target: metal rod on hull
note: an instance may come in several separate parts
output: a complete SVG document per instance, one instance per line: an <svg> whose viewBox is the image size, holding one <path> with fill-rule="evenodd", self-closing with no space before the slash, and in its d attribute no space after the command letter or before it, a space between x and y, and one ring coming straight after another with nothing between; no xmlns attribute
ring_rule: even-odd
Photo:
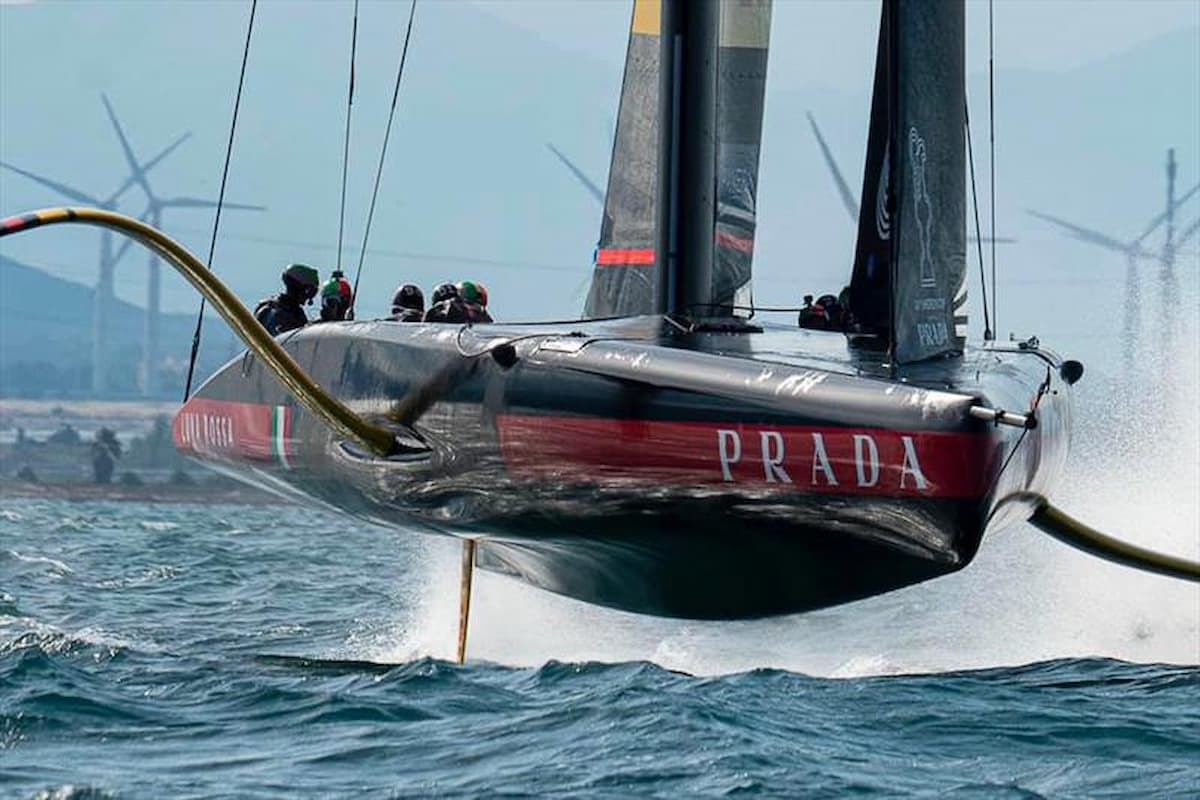
<svg viewBox="0 0 1200 800"><path fill-rule="evenodd" d="M457 664L465 664L470 609L471 593L476 545L476 540L467 538L463 540L460 588L460 607L457 649Z"/></svg>
<svg viewBox="0 0 1200 800"><path fill-rule="evenodd" d="M390 455L398 449L395 437L388 429L365 420L321 388L261 325L228 287L195 256L160 231L138 220L113 212L92 208L51 208L0 220L0 238L46 225L59 224L86 224L117 231L141 243L177 269L217 310L250 350L260 357L287 389L312 413L333 429L380 455Z"/></svg>
<svg viewBox="0 0 1200 800"><path fill-rule="evenodd" d="M1027 429L1033 429L1037 427L1037 418L1032 414L1019 414L999 409L995 409L982 406L973 406L968 410L972 417L986 421Z"/></svg>

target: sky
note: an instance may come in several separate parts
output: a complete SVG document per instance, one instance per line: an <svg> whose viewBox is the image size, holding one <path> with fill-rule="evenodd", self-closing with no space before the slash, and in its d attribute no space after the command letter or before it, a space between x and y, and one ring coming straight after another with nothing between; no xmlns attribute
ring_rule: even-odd
<svg viewBox="0 0 1200 800"><path fill-rule="evenodd" d="M405 277L426 284L469 276L487 281L503 318L575 314L581 305L600 216L596 204L546 151L553 141L603 183L631 6L617 0L421 0L363 286L378 303ZM1172 54L1200 38L1200 3L1190 0L1064 2L1003 0L995 4L1000 228L1040 250L1007 257L1087 267L1120 278L1123 262L1095 256L1028 220L1023 208L1039 205L1131 237L1161 205L1164 151L1177 147L1182 186L1200 176L1200 58L1156 60L1154 50L1167 33ZM143 160L186 130L194 136L153 174L160 193L216 197L249 4L239 2L115 2L0 4L0 158L99 194L122 179L125 167L97 94L108 92ZM267 205L268 212L224 215L216 265L250 303L273 289L282 264L303 259L328 269L337 235L350 2L273 2L260 3L227 199ZM777 301L835 288L846 270L854 229L836 200L802 113L816 112L852 186L859 184L879 3L866 0L777 0L774 13L762 166L756 282ZM408 3L363 2L348 209L346 261L356 260ZM94 274L94 231L6 238L0 251L84 283ZM975 98L987 68L987 3L968 1L968 63ZM52 193L0 171L0 214L57 203ZM169 212L165 228L199 254L207 252L209 213ZM143 255L118 276L118 295L144 304ZM164 308L182 312L196 306L189 286L170 278L164 287ZM133 191L121 209L139 214L142 199ZM986 135L985 117L973 112L977 139ZM1136 64L1119 61L1138 46Z"/></svg>
<svg viewBox="0 0 1200 800"><path fill-rule="evenodd" d="M993 6L996 65L1001 68L1016 66L1032 70L1066 70L1096 60L1167 32L1200 25L1200 4L1192 0L998 0ZM837 88L856 91L861 84L863 55L872 45L879 12L878 0L775 0L773 28L799 34L797 43L772 49L772 79L801 80L800 76L812 76ZM620 63L630 4L621 0L575 0L569 4L550 0L472 0L473 5L568 49L583 52L601 62ZM968 0L968 58L985 57L988 50L987 1ZM972 61L976 68L982 68L983 61Z"/></svg>

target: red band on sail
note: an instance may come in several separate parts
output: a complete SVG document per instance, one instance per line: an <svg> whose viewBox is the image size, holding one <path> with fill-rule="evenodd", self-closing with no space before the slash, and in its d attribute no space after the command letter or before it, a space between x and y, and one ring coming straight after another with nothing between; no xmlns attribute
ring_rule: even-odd
<svg viewBox="0 0 1200 800"><path fill-rule="evenodd" d="M601 249L597 251L596 261L597 265L611 266L620 265L649 265L654 263L655 258L653 249Z"/></svg>
<svg viewBox="0 0 1200 800"><path fill-rule="evenodd" d="M749 237L743 237L723 232L718 232L715 238L715 242L718 247L724 247L737 250L746 254L752 254L753 248L753 239Z"/></svg>

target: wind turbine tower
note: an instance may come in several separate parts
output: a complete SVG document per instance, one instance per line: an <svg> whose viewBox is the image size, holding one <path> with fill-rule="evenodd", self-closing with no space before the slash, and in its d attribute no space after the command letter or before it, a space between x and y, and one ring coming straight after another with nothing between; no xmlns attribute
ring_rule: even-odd
<svg viewBox="0 0 1200 800"><path fill-rule="evenodd" d="M104 229L100 238L99 272L93 299L92 372L91 380L93 395L100 396L108 392L106 351L108 336L108 315L113 296L113 274L115 266L127 247L114 255L112 233ZM144 165L133 164L131 174L106 198L98 198L79 189L34 173L1 161L0 166L25 177L49 189L68 200L109 210L116 210L118 199L141 178L186 139L191 134L186 134L173 142Z"/></svg>
<svg viewBox="0 0 1200 800"><path fill-rule="evenodd" d="M1127 262L1125 298L1126 313L1122 333L1125 363L1130 365L1138 353L1138 341L1141 337L1140 322L1140 285L1138 263L1140 259L1158 259L1159 305L1157 310L1161 323L1162 336L1158 349L1169 352L1175 336L1180 298L1174 266L1178 248L1185 244L1200 231L1200 217L1185 227L1180 236L1176 237L1176 212L1200 191L1200 182L1193 186L1181 196L1176 196L1177 165L1174 147L1167 150L1166 175L1166 208L1152 219L1137 237L1127 242L1097 230L1078 225L1056 216L1029 209L1027 213L1052 224L1078 240L1124 254ZM1157 253L1143 243L1161 226L1165 226L1163 245Z"/></svg>
<svg viewBox="0 0 1200 800"><path fill-rule="evenodd" d="M161 260L151 252L148 263L147 293L143 331L143 357L140 371L142 394L146 396L155 396L159 389L160 318L161 308ZM206 199L190 197L160 198L152 189L143 171L137 169L138 162L131 145L107 97L102 95L104 106L118 138L124 155L147 199L148 204L140 219L156 229L162 229L162 211L167 208L217 208L217 203ZM224 208L234 210L265 210L263 206L241 204L228 202L223 204ZM127 239L118 253L118 258L133 242Z"/></svg>
<svg viewBox="0 0 1200 800"><path fill-rule="evenodd" d="M141 186L149 204L139 219L161 229L163 208L215 208L218 203L205 199L190 197L160 198L152 190L147 178L148 172L191 136L190 132L183 134L144 164L138 161L108 98L102 93L101 99L123 152L130 174L112 194L105 198L98 198L75 188L3 162L1 166L50 189L68 200L109 210L116 210L118 198L134 185ZM134 242L126 238L114 253L112 233L105 229L101 236L99 273L94 294L92 352L92 391L94 396L102 396L108 393L107 356L110 308L114 297L114 268ZM143 355L140 371L142 395L153 396L158 392L161 292L161 261L152 254L148 266L147 296L144 323ZM224 208L244 210L264 210L262 206L225 203Z"/></svg>

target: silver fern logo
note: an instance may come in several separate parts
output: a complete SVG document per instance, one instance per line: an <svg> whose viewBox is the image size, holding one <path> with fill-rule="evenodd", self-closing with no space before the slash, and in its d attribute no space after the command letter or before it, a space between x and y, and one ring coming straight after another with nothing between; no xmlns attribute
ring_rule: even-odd
<svg viewBox="0 0 1200 800"><path fill-rule="evenodd" d="M909 131L909 143L913 185L913 211L918 231L918 237L920 248L920 282L922 287L937 288L937 279L932 254L933 207L929 196L926 175L927 152L925 140L920 135L917 129L914 125Z"/></svg>

